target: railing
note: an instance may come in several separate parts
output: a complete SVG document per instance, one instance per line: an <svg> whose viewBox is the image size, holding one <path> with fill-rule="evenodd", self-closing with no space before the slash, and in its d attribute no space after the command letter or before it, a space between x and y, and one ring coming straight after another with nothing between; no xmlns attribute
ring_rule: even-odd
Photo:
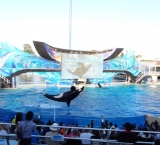
<svg viewBox="0 0 160 145"><path fill-rule="evenodd" d="M10 80L5 77L0 73L0 77L5 83L10 84Z"/></svg>
<svg viewBox="0 0 160 145"><path fill-rule="evenodd" d="M150 75L160 75L160 71L150 71Z"/></svg>
<svg viewBox="0 0 160 145"><path fill-rule="evenodd" d="M145 70L144 70L139 78L137 79L135 83L136 83L136 84L140 81L145 77L149 75L149 73Z"/></svg>
<svg viewBox="0 0 160 145"><path fill-rule="evenodd" d="M85 140L96 141L100 143L106 143L104 144L110 143L124 145L124 144L129 145L133 143L127 143L119 142L116 140L110 140L109 137L109 131L116 131L121 132L125 130L108 129L96 128L92 128L76 127L60 126L55 127L57 128L57 135L58 133L58 128L73 128L71 129L75 128L85 130L94 130L105 131L103 130L107 131L107 138L105 139L100 139L80 138L64 137L65 141L67 139L79 139L83 140L81 139ZM10 137L16 137L16 135L14 134L10 134L9 131L9 125L14 125L16 124L8 123L0 123L2 125L6 125L7 127L7 134L0 134L0 136L5 137L6 139L7 145L14 145L12 144L14 143L10 144ZM133 132L142 133L158 134L160 134L160 132L144 131L133 130ZM140 144L154 144L154 142L146 142L138 141L135 143ZM34 137L47 138L51 138L51 136L34 135L31 136ZM43 127L49 127L51 126L45 125L38 125L36 126ZM36 145L41 145L39 144L38 144Z"/></svg>

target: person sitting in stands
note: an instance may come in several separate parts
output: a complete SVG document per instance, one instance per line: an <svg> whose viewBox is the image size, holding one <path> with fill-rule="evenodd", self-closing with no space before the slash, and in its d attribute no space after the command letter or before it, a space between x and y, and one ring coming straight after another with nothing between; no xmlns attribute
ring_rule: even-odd
<svg viewBox="0 0 160 145"><path fill-rule="evenodd" d="M105 130L103 130L101 136L104 140L107 136L107 131ZM102 129L107 129L105 124L103 124Z"/></svg>
<svg viewBox="0 0 160 145"><path fill-rule="evenodd" d="M97 130L94 130L93 132L93 136L90 137L90 139L101 139L100 134L101 133ZM90 143L90 145L99 145L99 142L97 141L91 140Z"/></svg>
<svg viewBox="0 0 160 145"><path fill-rule="evenodd" d="M147 133L146 133L140 132L142 133L139 133L138 137L138 141L151 142L153 142L153 136L151 134ZM148 129L147 128L143 128L142 131L148 131Z"/></svg>
<svg viewBox="0 0 160 145"><path fill-rule="evenodd" d="M59 125L57 123L53 123L50 127L50 131L45 134L45 136L50 136L57 135L61 135L59 133L57 134L58 129L56 127ZM49 145L57 145L57 141L52 141L51 138L47 138L49 137L45 138L46 144Z"/></svg>
<svg viewBox="0 0 160 145"><path fill-rule="evenodd" d="M31 143L34 144L38 144L39 140L39 137L31 137ZM37 129L33 129L32 134L33 135L39 135L39 133Z"/></svg>
<svg viewBox="0 0 160 145"><path fill-rule="evenodd" d="M116 139L116 132L115 131L111 131L109 137L109 139L114 140ZM111 129L115 130L115 127L113 126L109 129Z"/></svg>
<svg viewBox="0 0 160 145"><path fill-rule="evenodd" d="M82 145L82 141L79 139L67 139L66 144L67 145ZM78 129L74 128L72 131L73 136L71 137L74 138L79 138L78 133Z"/></svg>
<svg viewBox="0 0 160 145"><path fill-rule="evenodd" d="M44 126L42 135L44 135L51 130L50 129L49 127L45 127ZM48 122L47 121L46 125L52 125L52 123L49 119ZM54 123L54 122L53 121L53 123Z"/></svg>
<svg viewBox="0 0 160 145"><path fill-rule="evenodd" d="M4 123L1 127L0 131L0 135L1 134L7 135L7 131L6 126Z"/></svg>
<svg viewBox="0 0 160 145"><path fill-rule="evenodd" d="M60 127L59 132L61 135L65 135L65 131L62 127L61 129ZM63 122L60 122L59 126L63 126Z"/></svg>
<svg viewBox="0 0 160 145"><path fill-rule="evenodd" d="M93 134L89 132L89 129L85 129L83 133L80 134L80 138L85 138L90 139L91 136L93 136ZM90 140L86 140L82 139L82 144L85 145L90 145ZM89 127L84 127L87 128Z"/></svg>
<svg viewBox="0 0 160 145"><path fill-rule="evenodd" d="M116 135L120 129L119 128L117 124L113 125L115 126L116 133L115 131Z"/></svg>
<svg viewBox="0 0 160 145"><path fill-rule="evenodd" d="M65 138L66 137L72 137L73 135L71 130L73 129L69 128L66 130Z"/></svg>
<svg viewBox="0 0 160 145"><path fill-rule="evenodd" d="M3 119L5 123L10 123L10 119L9 119L8 115L2 112L3 116Z"/></svg>
<svg viewBox="0 0 160 145"><path fill-rule="evenodd" d="M136 143L135 142L137 141L137 137L135 133L133 132L132 131L132 125L131 124L127 122L126 124L125 122L124 128L125 126L125 131L124 132L120 132L116 139L117 140L120 142Z"/></svg>
<svg viewBox="0 0 160 145"><path fill-rule="evenodd" d="M155 120L155 125L156 131L159 131L159 122L158 124L157 120Z"/></svg>
<svg viewBox="0 0 160 145"><path fill-rule="evenodd" d="M26 115L26 120L25 121L21 121L18 126L19 128L22 132L23 138L21 140L21 145L31 145L31 137L33 129L36 129L36 125L32 120L34 115L32 111L28 111Z"/></svg>
<svg viewBox="0 0 160 145"><path fill-rule="evenodd" d="M160 145L160 139L156 139L154 142L154 145Z"/></svg>

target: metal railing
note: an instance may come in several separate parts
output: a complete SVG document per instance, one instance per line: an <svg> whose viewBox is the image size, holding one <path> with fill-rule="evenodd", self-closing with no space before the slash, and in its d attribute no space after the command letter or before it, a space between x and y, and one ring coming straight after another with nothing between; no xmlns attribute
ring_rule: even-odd
<svg viewBox="0 0 160 145"><path fill-rule="evenodd" d="M10 84L10 80L5 77L0 73L0 77L5 83Z"/></svg>
<svg viewBox="0 0 160 145"><path fill-rule="evenodd" d="M148 71L145 70L141 72L141 76L138 78L137 79L135 83L136 83L136 84L140 81L145 77L149 75Z"/></svg>
<svg viewBox="0 0 160 145"><path fill-rule="evenodd" d="M130 143L125 143L119 142L116 140L110 140L109 137L109 131L116 131L121 132L125 130L108 129L96 128L91 128L77 127L61 126L57 126L56 129L57 127L57 135L59 131L58 130L60 128L66 128L64 129L73 128L71 129L75 128L83 130L91 130L89 131L94 130L103 131L107 131L107 138L105 139L100 139L80 138L64 137L65 141L67 139L77 139L86 140L95 141L100 143L104 143L108 144L106 143L121 144L132 144ZM15 137L16 139L16 135L11 133L10 132L10 128L8 128L12 125L16 125L12 123L0 123L0 125L6 125L7 127L7 134L0 134L0 136L1 136L6 139L7 143L7 145L11 145L9 141L10 139L10 137ZM160 132L146 131L133 130L133 132L138 133L145 133L156 134L160 134ZM46 138L50 138L50 136L36 135L32 135L32 137ZM138 141L135 143L140 144L154 144L154 142L146 142ZM49 127L51 126L45 125L37 125L37 127Z"/></svg>

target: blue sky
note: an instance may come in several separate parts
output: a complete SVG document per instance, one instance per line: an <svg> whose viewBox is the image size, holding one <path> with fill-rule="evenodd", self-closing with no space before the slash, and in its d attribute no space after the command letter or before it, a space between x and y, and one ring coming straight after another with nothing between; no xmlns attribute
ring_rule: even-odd
<svg viewBox="0 0 160 145"><path fill-rule="evenodd" d="M125 48L125 50L135 50L137 54L141 54L145 58L152 59L159 58L160 46L160 10L159 8L160 4L160 0L72 0L72 49L93 50L101 50L119 47ZM33 40L46 42L48 44L56 47L68 49L69 25L69 0L13 0L0 0L0 41L7 41L21 49L22 49L23 44L28 43L33 47Z"/></svg>

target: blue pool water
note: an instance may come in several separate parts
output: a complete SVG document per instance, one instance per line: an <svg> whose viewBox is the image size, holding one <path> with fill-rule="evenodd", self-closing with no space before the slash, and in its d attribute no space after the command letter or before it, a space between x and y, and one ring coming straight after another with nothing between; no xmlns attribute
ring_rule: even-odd
<svg viewBox="0 0 160 145"><path fill-rule="evenodd" d="M159 107L160 99L160 86L153 87L148 85L110 85L103 88L89 87L85 87L85 88L78 97L71 101L70 107L67 107L66 103L52 101L44 97L41 93L42 92L50 94L56 94L68 91L70 89L69 87L61 88L53 86L35 86L22 88L10 89L0 89L0 108L12 117L15 115L15 112L21 112L25 113L31 109L36 115L41 112L42 120L46 121L49 119L53 120L54 116L54 108L56 115L56 121L64 120L64 123L68 124L69 123L89 124L92 119L96 120L96 125L99 125L101 116L103 115L105 119L111 120L115 123L119 124L125 121L131 121L134 123L143 123L144 119L144 114L158 116L160 115L160 105Z"/></svg>

